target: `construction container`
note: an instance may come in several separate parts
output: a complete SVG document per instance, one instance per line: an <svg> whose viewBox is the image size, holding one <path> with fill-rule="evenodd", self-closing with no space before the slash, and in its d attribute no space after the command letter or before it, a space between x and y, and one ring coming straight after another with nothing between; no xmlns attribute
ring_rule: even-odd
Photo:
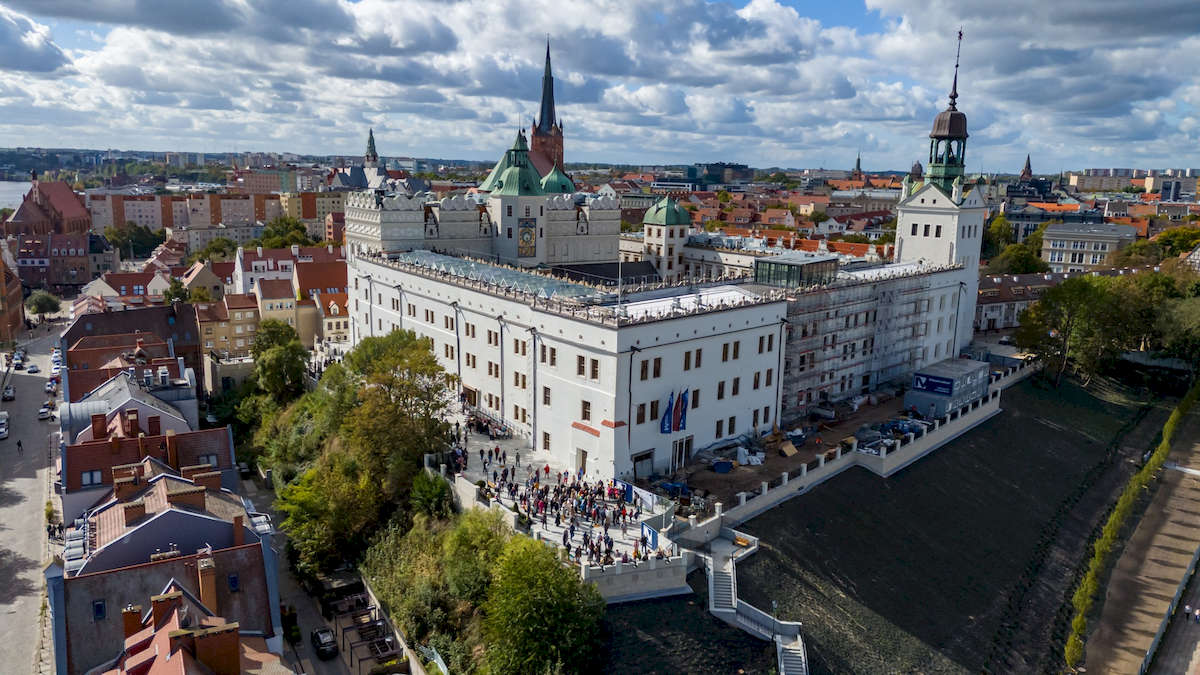
<svg viewBox="0 0 1200 675"><path fill-rule="evenodd" d="M914 373L910 390L905 395L905 407L926 417L939 418L984 396L988 392L990 363L969 359L947 359L927 366Z"/></svg>

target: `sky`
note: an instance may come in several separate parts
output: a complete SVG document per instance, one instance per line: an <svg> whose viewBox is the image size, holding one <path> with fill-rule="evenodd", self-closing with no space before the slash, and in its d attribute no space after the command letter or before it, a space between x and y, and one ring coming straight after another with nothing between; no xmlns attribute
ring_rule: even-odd
<svg viewBox="0 0 1200 675"><path fill-rule="evenodd" d="M958 106L969 119L968 171L1016 173L1029 152L1036 173L1092 167L1200 167L1200 80L1200 3L1193 0L986 0L637 0L0 0L0 145L199 151L269 151L311 154L361 154L372 126L380 155L495 160L538 110L546 38L550 38L559 117L564 122L566 161L659 164L728 161L757 166L851 168L859 152L866 170L905 170L916 160L926 161L931 120L947 103L959 27L963 34Z"/></svg>

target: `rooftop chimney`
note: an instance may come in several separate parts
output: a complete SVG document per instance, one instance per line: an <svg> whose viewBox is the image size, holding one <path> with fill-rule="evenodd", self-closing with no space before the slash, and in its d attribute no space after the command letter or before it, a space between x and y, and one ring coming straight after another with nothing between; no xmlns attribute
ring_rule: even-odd
<svg viewBox="0 0 1200 675"><path fill-rule="evenodd" d="M152 606L151 610L154 629L158 629L162 623L170 614L174 609L182 604L182 591L174 591L174 592L151 597L151 602Z"/></svg>
<svg viewBox="0 0 1200 675"><path fill-rule="evenodd" d="M179 467L177 438L174 430L168 429L165 433L167 450L166 462L172 467L177 469Z"/></svg>
<svg viewBox="0 0 1200 675"><path fill-rule="evenodd" d="M241 675L239 624L235 622L194 632L194 639L196 659L206 666L216 675Z"/></svg>
<svg viewBox="0 0 1200 675"><path fill-rule="evenodd" d="M167 500L168 504L178 507L186 507L198 510L203 510L205 506L205 489L199 486L176 489L167 493Z"/></svg>
<svg viewBox="0 0 1200 675"><path fill-rule="evenodd" d="M203 472L195 473L191 478L194 484L204 487L206 491L218 492L221 490L221 481L222 473L219 471L213 471L209 470Z"/></svg>
<svg viewBox="0 0 1200 675"><path fill-rule="evenodd" d="M91 420L92 440L103 440L108 438L106 414L100 413L96 413L91 415Z"/></svg>
<svg viewBox="0 0 1200 675"><path fill-rule="evenodd" d="M128 639L142 629L141 610L141 606L128 605L122 610L122 615L124 631L124 637Z"/></svg>
<svg viewBox="0 0 1200 675"><path fill-rule="evenodd" d="M133 524L138 520L146 515L145 502L140 499L124 505L124 515L125 525L129 526Z"/></svg>
<svg viewBox="0 0 1200 675"><path fill-rule="evenodd" d="M245 543L244 530L244 517L241 515L235 515L232 522L233 532L233 546L240 546Z"/></svg>
<svg viewBox="0 0 1200 675"><path fill-rule="evenodd" d="M216 574L215 563L212 557L202 557L197 560L198 588L201 602L215 614L219 614L218 601L216 593Z"/></svg>
<svg viewBox="0 0 1200 675"><path fill-rule="evenodd" d="M140 482L136 474L114 478L113 485L114 497L119 501L125 501L138 491ZM127 526L131 522L130 518L136 520L138 516L132 516L128 511L126 514ZM145 510L143 503L140 514L144 515Z"/></svg>

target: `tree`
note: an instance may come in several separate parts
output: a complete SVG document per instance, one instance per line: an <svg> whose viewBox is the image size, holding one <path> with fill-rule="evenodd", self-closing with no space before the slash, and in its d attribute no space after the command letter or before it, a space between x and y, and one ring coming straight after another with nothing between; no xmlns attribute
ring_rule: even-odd
<svg viewBox="0 0 1200 675"><path fill-rule="evenodd" d="M1164 257L1177 257L1194 249L1200 241L1200 227L1192 226L1181 226L1165 230L1156 237L1156 241L1164 249Z"/></svg>
<svg viewBox="0 0 1200 675"><path fill-rule="evenodd" d="M1034 353L1047 364L1047 372L1053 375L1055 386L1059 386L1068 366L1071 357L1083 354L1085 338L1089 336L1088 320L1096 307L1100 306L1103 294L1093 277L1082 276L1070 278L1043 293L1039 300L1021 313L1015 337L1020 347Z"/></svg>
<svg viewBox="0 0 1200 675"><path fill-rule="evenodd" d="M211 261L224 261L232 259L236 256L236 251L238 247L237 243L230 239L222 237L218 237L210 241L203 249L194 252L188 256L187 261L189 263L206 260Z"/></svg>
<svg viewBox="0 0 1200 675"><path fill-rule="evenodd" d="M4 208L0 208L0 222L7 220L15 211L13 208L6 207Z"/></svg>
<svg viewBox="0 0 1200 675"><path fill-rule="evenodd" d="M1158 316L1158 327L1163 337L1165 354L1182 359L1193 365L1193 367L1200 366L1200 296L1168 301Z"/></svg>
<svg viewBox="0 0 1200 675"><path fill-rule="evenodd" d="M1022 274L1049 271L1049 265L1040 258L1039 254L1026 243L1022 244L1010 244L997 256L990 261L988 268L990 272L1004 274Z"/></svg>
<svg viewBox="0 0 1200 675"><path fill-rule="evenodd" d="M454 528L447 533L442 545L442 563L449 592L457 598L479 606L486 600L488 589L492 581L492 572L503 551L505 542L511 537L512 533L498 512L491 510L468 509L459 516Z"/></svg>
<svg viewBox="0 0 1200 675"><path fill-rule="evenodd" d="M111 226L105 229L104 234L107 240L123 255L127 255L132 251L133 257L140 258L149 256L158 245L165 241L165 234L164 230L152 231L147 226L140 226L130 221L121 226Z"/></svg>
<svg viewBox="0 0 1200 675"><path fill-rule="evenodd" d="M410 497L410 504L414 513L423 513L436 518L443 518L449 515L450 509L450 498L449 487L444 479L432 475L426 471L419 471L413 479Z"/></svg>
<svg viewBox="0 0 1200 675"><path fill-rule="evenodd" d="M985 258L990 258L1002 252L1009 245L1016 242L1011 224L1004 215L999 215L994 218L989 226L985 236L983 253Z"/></svg>
<svg viewBox="0 0 1200 675"><path fill-rule="evenodd" d="M826 221L830 218L824 211L820 211L814 210L808 217L810 221L814 224L819 224Z"/></svg>
<svg viewBox="0 0 1200 675"><path fill-rule="evenodd" d="M266 248L285 248L293 245L312 246L320 243L308 236L307 229L303 223L294 218L283 216L272 221L265 226L261 236L250 241L247 245L252 247L259 246Z"/></svg>
<svg viewBox="0 0 1200 675"><path fill-rule="evenodd" d="M284 345L294 341L299 341L298 333L292 326L278 319L265 319L260 324L251 345L251 354L256 361L264 353L271 348Z"/></svg>
<svg viewBox="0 0 1200 675"><path fill-rule="evenodd" d="M509 673L581 672L595 670L598 651L597 637L605 603L595 587L582 581L575 570L560 563L552 550L540 542L521 536L513 538L506 544L495 569L485 608L484 628L487 645L486 658L492 672Z"/></svg>
<svg viewBox="0 0 1200 675"><path fill-rule="evenodd" d="M40 321L44 315L58 312L61 308L61 302L59 298L44 290L38 290L33 292L26 301L26 308L37 315Z"/></svg>
<svg viewBox="0 0 1200 675"><path fill-rule="evenodd" d="M305 370L309 353L297 339L285 344L273 346L257 355L254 360L254 371L260 388L276 400L285 401L293 399L303 391Z"/></svg>
<svg viewBox="0 0 1200 675"><path fill-rule="evenodd" d="M1133 242L1122 249L1109 255L1109 263L1116 267L1139 267L1157 264L1163 260L1165 256L1163 248L1157 241L1140 239Z"/></svg>
<svg viewBox="0 0 1200 675"><path fill-rule="evenodd" d="M180 279L176 278L172 278L169 283L168 288L164 293L164 301L169 304L175 301L187 301L188 297L188 291L185 287Z"/></svg>
<svg viewBox="0 0 1200 675"><path fill-rule="evenodd" d="M187 302L192 303L199 303L212 302L214 300L208 288L203 286L197 286L189 290L187 297Z"/></svg>
<svg viewBox="0 0 1200 675"><path fill-rule="evenodd" d="M719 202L724 203L730 202L732 200L732 196L729 192L725 190L718 191L717 197Z"/></svg>

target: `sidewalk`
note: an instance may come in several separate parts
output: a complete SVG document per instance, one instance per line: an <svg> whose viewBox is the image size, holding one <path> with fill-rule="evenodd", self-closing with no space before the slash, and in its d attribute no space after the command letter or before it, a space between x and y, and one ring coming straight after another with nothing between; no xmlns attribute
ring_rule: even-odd
<svg viewBox="0 0 1200 675"><path fill-rule="evenodd" d="M480 480L493 484L492 470L498 474L507 468L517 476L509 479L522 487L533 468L540 471L541 484L553 486L557 484L557 475L571 468L561 466L551 458L548 452L530 449L527 439L518 437L492 440L486 435L468 431L464 445L468 453L468 465L462 475L473 484ZM623 534L619 525L610 525L606 533L614 539L613 557L619 561L622 553L628 553L632 556L634 543L640 541L641 527L637 519L632 519L627 526L627 532ZM548 510L545 526L538 519L530 527L530 536L562 547L563 533L569 529L569 522L564 521L556 527L553 515ZM576 526L574 538L569 538L571 546L582 545L584 532L590 532L593 536L605 534L603 527L581 520ZM495 460L485 473L479 451L498 447L507 454L507 465ZM498 500L506 507L515 507L517 502L506 492ZM464 416L459 413L451 416L451 423L456 421L463 426ZM584 480L593 484L600 479L597 475L586 474ZM620 506L618 502L604 499L606 507ZM643 511L638 519L642 519L654 514ZM550 467L549 478L545 472L546 465ZM447 473L452 475L453 467L447 467Z"/></svg>

